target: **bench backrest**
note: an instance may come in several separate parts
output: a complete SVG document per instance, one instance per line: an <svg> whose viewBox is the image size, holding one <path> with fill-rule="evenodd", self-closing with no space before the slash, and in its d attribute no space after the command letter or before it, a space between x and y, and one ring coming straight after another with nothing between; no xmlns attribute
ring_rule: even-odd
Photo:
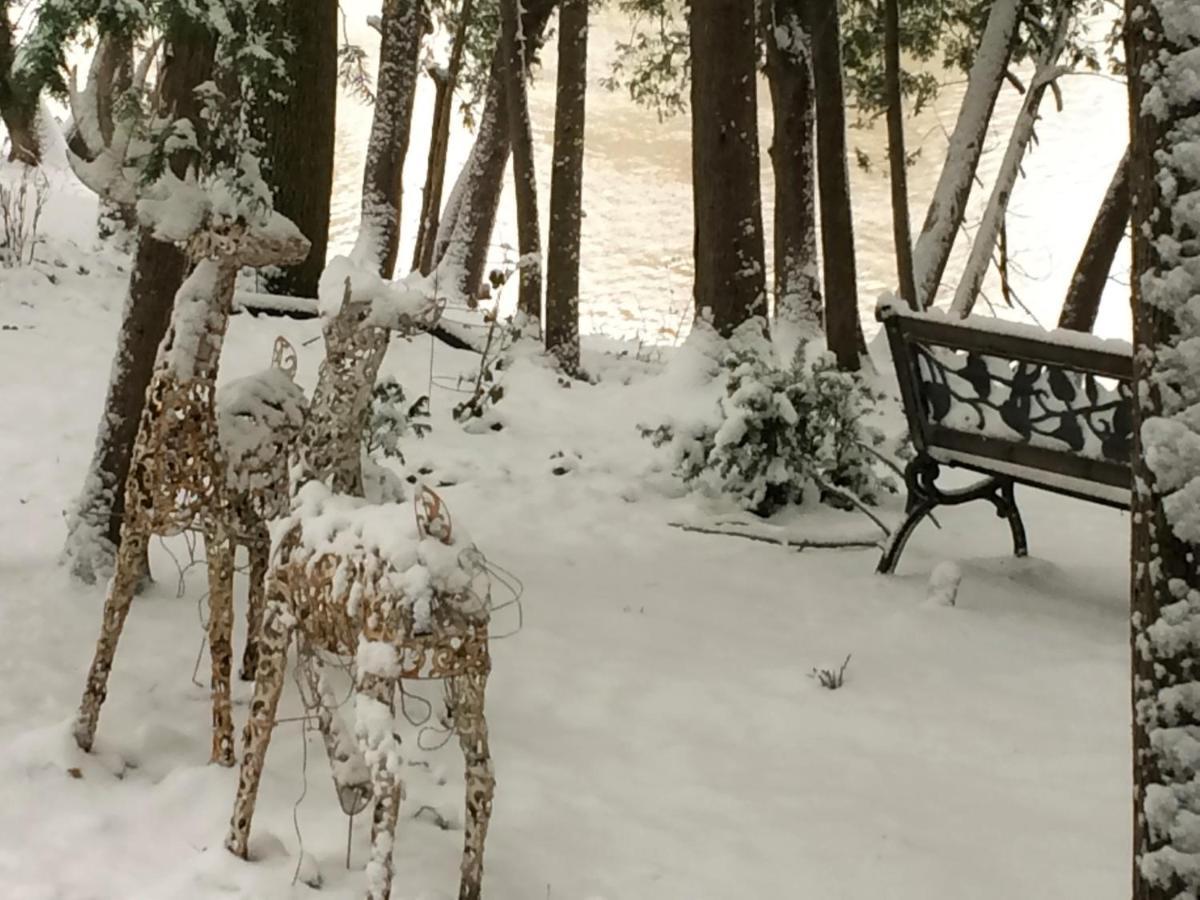
<svg viewBox="0 0 1200 900"><path fill-rule="evenodd" d="M914 313L884 304L877 313L887 332L914 448L942 461L1000 473L1050 489L1118 505L1127 505L1131 482L1130 461L1133 443L1132 358L1129 352L1087 335L1055 333L989 320L958 320L936 315Z"/></svg>

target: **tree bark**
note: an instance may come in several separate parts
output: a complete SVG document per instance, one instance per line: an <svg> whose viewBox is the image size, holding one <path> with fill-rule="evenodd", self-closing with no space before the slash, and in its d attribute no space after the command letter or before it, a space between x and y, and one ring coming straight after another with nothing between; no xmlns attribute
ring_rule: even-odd
<svg viewBox="0 0 1200 900"><path fill-rule="evenodd" d="M110 574L120 542L120 525L124 516L125 488L147 388L152 376L157 350L168 328L174 297L186 274L187 256L173 244L157 241L145 227L138 232L137 245L104 407L97 433L94 454L82 490L70 516L64 555L73 576L89 584ZM167 48L160 81L159 108L173 118L196 120L199 110L193 89L211 77L214 48L210 37L193 33L177 37ZM179 152L172 158L172 169L182 177L188 165L191 153Z"/></svg>
<svg viewBox="0 0 1200 900"><path fill-rule="evenodd" d="M16 56L12 25L8 13L9 2L5 0L0 6L0 116L6 128L10 144L9 161L18 161L34 166L40 164L41 150L38 128L38 96L19 85L12 74Z"/></svg>
<svg viewBox="0 0 1200 900"><path fill-rule="evenodd" d="M540 322L542 285L540 228L527 79L527 53L524 30L521 26L521 0L500 0L501 20L501 42L505 63L503 71L505 103L512 154L512 165L517 211L519 266L519 290L518 309L526 318Z"/></svg>
<svg viewBox="0 0 1200 900"><path fill-rule="evenodd" d="M907 182L907 160L906 156L901 85L899 0L883 0L885 19L885 89L888 104L886 113L894 245L899 293L912 309L918 309L913 262Z"/></svg>
<svg viewBox="0 0 1200 900"><path fill-rule="evenodd" d="M739 0L689 0L688 15L692 65L691 105L692 115L692 161L695 251L694 301L697 316L711 315L713 327L727 337L743 322L766 313L764 250L757 124L756 71L757 50L755 36L754 7Z"/></svg>
<svg viewBox="0 0 1200 900"><path fill-rule="evenodd" d="M492 60L490 81L473 148L448 200L438 233L435 255L437 266L454 282L450 290L457 294L470 297L478 295L487 258L511 146L507 126L503 77L503 56L499 46ZM557 0L525 0L522 23L527 47L530 51L539 46Z"/></svg>
<svg viewBox="0 0 1200 900"><path fill-rule="evenodd" d="M1034 78L1026 93L987 205L952 303L952 311L962 317L969 315L977 298L991 261L992 255L1003 224L1010 198L1020 172L1024 154L1033 137L1041 101L1057 73L1058 59L1062 52L1073 16L1073 6L1064 3L1059 9L1051 43L1037 60Z"/></svg>
<svg viewBox="0 0 1200 900"><path fill-rule="evenodd" d="M1193 309L1200 285L1193 249L1199 225L1193 199L1200 190L1200 176L1193 161L1200 152L1200 99L1193 86L1200 75L1200 32L1188 27L1187 6L1158 0L1126 0L1126 21L1138 23L1125 31L1130 94L1134 333L1134 420L1131 611L1134 800L1132 888L1133 900L1159 900L1196 896L1200 889L1200 870L1196 866L1200 763L1193 749L1200 724L1200 537L1200 426L1194 412L1200 408L1200 361L1194 349L1200 342L1200 323Z"/></svg>
<svg viewBox="0 0 1200 900"><path fill-rule="evenodd" d="M547 350L554 355L566 373L575 374L579 368L579 281L587 78L588 0L563 0L560 12L558 44L559 49L547 267L546 320L545 340Z"/></svg>
<svg viewBox="0 0 1200 900"><path fill-rule="evenodd" d="M375 103L364 171L362 210L360 229L353 255L357 260L378 270L387 280L393 276L398 252L403 169L408 147L421 41L429 26L424 0L385 0L380 24L381 40Z"/></svg>
<svg viewBox="0 0 1200 900"><path fill-rule="evenodd" d="M766 51L766 71L773 112L773 139L769 150L774 172L774 281L776 318L798 325L804 338L813 338L823 332L823 310L818 256L815 187L815 114L809 37L802 22L802 0L763 0L761 7L762 32Z"/></svg>
<svg viewBox="0 0 1200 900"><path fill-rule="evenodd" d="M1118 248L1125 235L1131 211L1129 151L1125 152L1106 192L1071 281L1058 323L1059 328L1091 333L1095 325L1101 300Z"/></svg>
<svg viewBox="0 0 1200 900"><path fill-rule="evenodd" d="M1013 45L1023 0L995 0L969 78L969 82L949 144L939 180L914 251L914 267L917 301L920 308L928 308L932 303L942 279L957 233L962 223L995 102L1004 81Z"/></svg>
<svg viewBox="0 0 1200 900"><path fill-rule="evenodd" d="M446 168L450 126L453 115L454 93L464 57L467 29L471 22L474 0L463 0L448 67L444 70L431 66L428 70L436 85L435 111L422 204L422 209L414 251L413 268L427 275L434 263L435 238L439 229L439 219Z"/></svg>
<svg viewBox="0 0 1200 900"><path fill-rule="evenodd" d="M286 102L266 104L262 132L266 140L266 170L276 210L294 222L311 244L310 254L301 265L275 269L264 277L268 293L315 298L320 275L324 267L329 229L334 160L337 89L337 43L338 15L337 0L285 0L277 11L296 45L287 60L289 82Z"/></svg>
<svg viewBox="0 0 1200 900"><path fill-rule="evenodd" d="M810 0L805 7L808 30L812 40L817 126L817 145L823 267L826 296L825 306L827 346L836 357L840 368L856 372L860 367L864 344L858 309L854 237L845 141L845 113L837 0Z"/></svg>

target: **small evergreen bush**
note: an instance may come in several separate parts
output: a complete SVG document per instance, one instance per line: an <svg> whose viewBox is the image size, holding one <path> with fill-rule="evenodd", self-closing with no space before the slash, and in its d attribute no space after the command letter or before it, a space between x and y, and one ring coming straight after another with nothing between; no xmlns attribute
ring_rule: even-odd
<svg viewBox="0 0 1200 900"><path fill-rule="evenodd" d="M684 482L710 494L733 497L743 508L765 517L808 496L841 508L875 503L882 492L896 490L892 479L877 474L874 448L883 442L883 433L863 421L874 409L875 396L859 374L839 371L831 354L822 351L809 360L802 344L789 366L779 366L760 319L745 323L728 341L720 363L728 376L716 419L686 427L668 425L642 430L656 445L671 444L675 452L675 469Z"/></svg>

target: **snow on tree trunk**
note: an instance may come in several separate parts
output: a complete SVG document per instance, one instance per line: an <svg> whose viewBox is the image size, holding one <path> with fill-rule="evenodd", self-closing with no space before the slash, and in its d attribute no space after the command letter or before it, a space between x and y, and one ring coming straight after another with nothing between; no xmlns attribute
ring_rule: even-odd
<svg viewBox="0 0 1200 900"><path fill-rule="evenodd" d="M98 427L93 458L79 496L68 517L68 533L63 555L73 576L89 583L110 574L120 542L120 528L124 513L124 491L145 398L159 346L167 332L175 295L186 274L187 256L173 244L154 239L149 229L140 229L104 409ZM210 39L176 40L167 51L160 79L161 110L174 118L197 119L199 108L193 89L211 77L214 47ZM185 173L192 154L183 152L174 155L171 164L177 175Z"/></svg>
<svg viewBox="0 0 1200 900"><path fill-rule="evenodd" d="M766 72L771 98L774 130L770 152L774 173L774 279L776 319L797 325L801 336L811 339L823 331L823 315L818 255L815 189L815 114L809 40L803 29L800 0L764 0L762 7L762 28L766 50Z"/></svg>
<svg viewBox="0 0 1200 900"><path fill-rule="evenodd" d="M901 85L899 8L899 0L884 0L885 24L885 92L887 96L887 113L888 149L894 246L897 266L897 277L900 296L914 309L918 309L913 264L907 182L907 170Z"/></svg>
<svg viewBox="0 0 1200 900"><path fill-rule="evenodd" d="M295 223L312 244L308 258L298 266L274 269L264 275L269 293L315 298L321 271L325 263L329 227L334 160L337 89L337 46L338 12L336 0L285 0L277 10L295 46L287 59L289 81L286 100L266 105L262 133L266 142L267 175L272 191L275 209Z"/></svg>
<svg viewBox="0 0 1200 900"><path fill-rule="evenodd" d="M947 150L939 180L914 251L914 269L918 304L922 309L930 306L940 284L958 231L961 226L995 102L1003 83L1016 32L1022 0L995 0L969 76L969 82Z"/></svg>
<svg viewBox="0 0 1200 900"><path fill-rule="evenodd" d="M450 124L453 116L454 94L464 57L468 27L472 22L473 0L464 0L459 16L459 25L455 36L448 67L444 70L430 65L428 70L436 85L435 113L427 165L426 181L422 201L422 210L414 250L413 269L427 275L434 263L435 237L439 231L439 219L447 160Z"/></svg>
<svg viewBox="0 0 1200 900"><path fill-rule="evenodd" d="M1025 96L982 219L976 233L969 257L956 291L951 310L962 318L969 315L977 298L990 264L993 252L1003 224L1010 198L1020 172L1025 152L1033 137L1041 101L1054 79L1061 73L1057 65L1058 59L1062 52L1073 16L1073 7L1065 2L1059 10L1051 43L1037 60L1035 74Z"/></svg>
<svg viewBox="0 0 1200 900"><path fill-rule="evenodd" d="M1200 101L1195 86L1200 80L1200 9L1193 0L1127 0L1126 44L1130 88L1133 249L1135 422L1131 620L1134 738L1134 900L1196 897L1200 892L1200 754L1196 753L1200 715L1200 465L1200 275L1195 246L1200 229L1200 214L1195 199L1200 193Z"/></svg>
<svg viewBox="0 0 1200 900"><path fill-rule="evenodd" d="M521 21L521 0L501 0L501 44L504 55L504 92L512 156L512 163L517 212L519 263L519 290L518 309L528 319L540 321L542 284L540 227L538 211L536 174L534 162L532 126L529 107L527 78L528 54Z"/></svg>
<svg viewBox="0 0 1200 900"><path fill-rule="evenodd" d="M172 244L156 240L146 228L139 232L130 284L125 303L105 404L98 429L93 458L81 493L68 517L68 534L63 556L73 577L90 584L111 574L120 540L120 531L124 513L124 490L147 388L152 376L157 349L169 326L174 295L182 282L186 268L186 255Z"/></svg>
<svg viewBox="0 0 1200 900"><path fill-rule="evenodd" d="M545 336L547 350L555 356L565 371L575 374L579 366L579 277L587 78L588 0L563 0L559 20L557 85L548 249Z"/></svg>
<svg viewBox="0 0 1200 900"><path fill-rule="evenodd" d="M510 149L504 106L504 92L498 81L497 68L494 63L474 145L449 201L442 234L439 238L438 266L451 273L456 282L451 289L469 297L477 296L486 264Z"/></svg>
<svg viewBox="0 0 1200 900"><path fill-rule="evenodd" d="M423 0L385 0L380 24L381 40L375 102L365 162L360 230L352 256L360 263L376 269L387 279L393 276L398 251L403 169L408 147L422 38L428 25Z"/></svg>
<svg viewBox="0 0 1200 900"><path fill-rule="evenodd" d="M7 130L10 146L8 159L38 166L41 155L41 144L38 131L38 96L19 85L13 75L13 69L16 57L13 30L8 11L9 3L5 0L0 6L0 116Z"/></svg>
<svg viewBox="0 0 1200 900"><path fill-rule="evenodd" d="M690 0L688 14L692 69L691 101L692 119L692 168L695 238L695 270L694 299L697 316L711 314L713 326L726 338L747 319L766 314L764 250L757 125L755 7L740 0Z"/></svg>
<svg viewBox="0 0 1200 900"><path fill-rule="evenodd" d="M818 166L823 269L826 296L825 311L827 345L843 370L858 371L865 348L858 308L853 224L845 141L845 112L837 0L810 0L805 7L806 23L811 40L816 104Z"/></svg>
<svg viewBox="0 0 1200 900"><path fill-rule="evenodd" d="M487 259L511 146L507 124L505 92L503 88L503 52L499 46L492 60L490 80L473 148L449 198L438 236L435 258L437 267L447 272L456 282L447 289L456 294L470 297L477 296ZM556 0L525 0L522 24L527 51L532 54L540 44Z"/></svg>
<svg viewBox="0 0 1200 900"><path fill-rule="evenodd" d="M1129 154L1127 150L1119 164L1099 209L1068 290L1058 323L1059 328L1091 333L1094 328L1102 296L1118 249L1125 234L1131 211Z"/></svg>

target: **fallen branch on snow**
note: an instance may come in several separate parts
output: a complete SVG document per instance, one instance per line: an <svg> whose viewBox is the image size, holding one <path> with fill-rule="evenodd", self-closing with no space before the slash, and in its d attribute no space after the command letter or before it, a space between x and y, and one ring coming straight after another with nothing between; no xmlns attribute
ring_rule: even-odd
<svg viewBox="0 0 1200 900"><path fill-rule="evenodd" d="M784 535L772 535L752 530L754 526L746 526L739 523L717 523L713 526L704 526L672 521L668 526L690 532L722 536L730 536L772 544L799 551L807 549L881 549L882 545L879 541L864 539L821 539L795 538Z"/></svg>

